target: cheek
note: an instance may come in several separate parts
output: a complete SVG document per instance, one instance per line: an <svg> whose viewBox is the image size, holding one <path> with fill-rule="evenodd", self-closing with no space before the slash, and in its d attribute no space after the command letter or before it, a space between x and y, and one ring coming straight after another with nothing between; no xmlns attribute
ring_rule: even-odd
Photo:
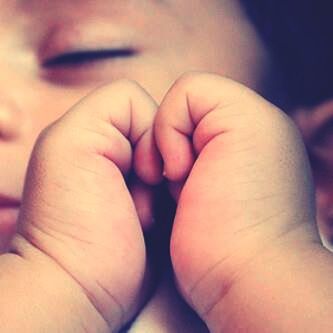
<svg viewBox="0 0 333 333"><path fill-rule="evenodd" d="M29 99L31 105L27 106L28 110L26 110L29 136L32 138L33 142L42 130L60 117L90 91L90 89L77 89L59 88L44 84L39 85L41 86L35 88Z"/></svg>
<svg viewBox="0 0 333 333"><path fill-rule="evenodd" d="M263 43L259 37L252 23L248 18L239 2L240 1L228 1L214 0L203 3L202 1L185 1L188 7L192 7L191 14L195 5L199 14L194 14L186 15L190 29L185 40L186 47L183 56L187 58L186 63L191 70L209 71L225 76L240 82L255 90L262 90L262 84L266 81L271 65L269 55Z"/></svg>

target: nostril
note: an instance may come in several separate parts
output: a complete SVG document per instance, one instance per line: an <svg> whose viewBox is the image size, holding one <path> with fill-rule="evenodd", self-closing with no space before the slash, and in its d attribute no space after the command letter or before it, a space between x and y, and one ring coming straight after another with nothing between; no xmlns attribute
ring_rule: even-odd
<svg viewBox="0 0 333 333"><path fill-rule="evenodd" d="M16 138L19 134L21 130L22 126L22 121L20 111L14 102L8 99L2 98L0 96L0 139L5 140L11 140Z"/></svg>

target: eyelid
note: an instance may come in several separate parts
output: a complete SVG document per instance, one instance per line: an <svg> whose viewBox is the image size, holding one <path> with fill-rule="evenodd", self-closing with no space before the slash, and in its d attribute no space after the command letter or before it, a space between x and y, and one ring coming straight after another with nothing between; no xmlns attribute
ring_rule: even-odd
<svg viewBox="0 0 333 333"><path fill-rule="evenodd" d="M108 21L104 22L89 21L87 22L73 22L61 23L50 27L47 33L45 33L38 50L38 58L40 64L44 64L62 55L71 54L78 54L82 52L100 52L105 54L105 50L135 50L135 52L140 52L144 50L146 43L142 36L134 29L130 27L117 24Z"/></svg>
<svg viewBox="0 0 333 333"><path fill-rule="evenodd" d="M101 60L121 58L130 57L137 55L138 51L132 48L128 47L126 48L102 49L86 49L61 53L57 55L50 57L43 61L42 66L45 68L61 66L67 66L83 64L90 62Z"/></svg>

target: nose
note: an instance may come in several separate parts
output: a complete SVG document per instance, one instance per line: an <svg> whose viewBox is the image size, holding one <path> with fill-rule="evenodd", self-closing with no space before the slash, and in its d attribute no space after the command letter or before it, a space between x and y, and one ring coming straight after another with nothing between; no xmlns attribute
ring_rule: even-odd
<svg viewBox="0 0 333 333"><path fill-rule="evenodd" d="M22 115L20 110L16 103L12 99L8 97L0 96L0 141L11 141L17 139L22 131L22 126L23 124L22 119Z"/></svg>

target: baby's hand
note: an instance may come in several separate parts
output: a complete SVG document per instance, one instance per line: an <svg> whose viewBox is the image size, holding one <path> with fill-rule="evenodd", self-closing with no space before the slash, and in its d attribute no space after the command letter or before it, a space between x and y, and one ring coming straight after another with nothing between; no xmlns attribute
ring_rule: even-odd
<svg viewBox="0 0 333 333"><path fill-rule="evenodd" d="M324 256L331 264L331 260L321 247L315 224L315 210L310 169L301 137L290 119L281 111L247 88L230 80L211 74L189 73L177 80L165 97L159 109L155 123L156 141L163 158L165 175L170 182L171 191L178 201L178 206L171 241L171 255L179 288L186 299L206 322L212 332L272 332L297 331L297 327L309 327L309 319L303 309L295 311L300 298L304 299L313 316L322 319L320 312L324 307L312 291L310 286L317 290L333 277L331 266L322 264ZM300 282L308 268L317 266L320 258L322 266L312 271Z"/></svg>
<svg viewBox="0 0 333 333"><path fill-rule="evenodd" d="M75 318L83 323L82 331L97 332L105 330L116 331L134 315L144 300L144 286L146 263L145 247L140 219L145 226L150 218L148 185L157 184L162 177L159 156L154 145L151 127L156 108L156 104L142 88L130 81L119 81L98 89L85 98L62 117L42 132L33 151L27 174L22 206L19 218L19 233L13 240L11 251L34 263L38 275L38 263L43 263L44 283L60 295L68 286L52 285L52 278L47 274L57 269L67 276L78 288L90 302L103 323L90 321L86 318L79 318L79 313L67 312L68 320ZM139 217L124 178L130 172L137 174L134 190L139 202L145 202ZM53 332L45 324L53 320L52 313L48 312L43 320L36 320L35 332ZM59 326L56 331L66 332L66 326ZM80 332L79 328L68 328L69 332Z"/></svg>

